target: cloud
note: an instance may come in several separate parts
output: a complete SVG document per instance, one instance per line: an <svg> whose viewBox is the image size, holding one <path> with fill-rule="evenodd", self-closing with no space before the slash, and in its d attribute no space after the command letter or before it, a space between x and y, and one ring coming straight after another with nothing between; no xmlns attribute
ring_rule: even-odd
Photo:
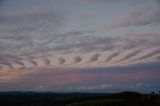
<svg viewBox="0 0 160 106"><path fill-rule="evenodd" d="M61 42L50 49L52 50L55 51L62 51L60 52L70 51L67 53L74 52L84 52L86 53L94 51L99 51L116 50L122 50L131 49L137 47L145 47L158 45L158 40L156 39L159 39L159 34L149 33L141 33L137 34L127 34L126 36L120 37L111 37L107 36L107 37L98 36L94 36L90 35L84 36L80 35L82 36L63 37L56 42ZM146 36L148 37L145 37Z"/></svg>
<svg viewBox="0 0 160 106"><path fill-rule="evenodd" d="M53 36L56 30L60 28L63 23L63 14L62 16L59 12L52 10L53 11L49 10L40 9L38 10L28 11L26 12L9 15L0 14L0 24L1 22L0 29L1 34L0 37L0 50L1 58L2 56L6 62L7 59L11 59L11 57L7 57L6 54L10 55L14 54L16 58L24 57L25 58L32 57L37 55L44 54L48 51L48 43L51 39L51 42L54 38Z"/></svg>
<svg viewBox="0 0 160 106"><path fill-rule="evenodd" d="M125 36L113 36L108 33L101 36L99 33L94 30L81 30L79 29L67 31L65 30L61 30L61 26L65 24L64 14L62 14L58 11L45 10L40 8L41 9L26 12L9 15L1 14L0 17L0 33L1 31L0 38L0 54L4 61L14 65L16 63L15 60L19 61L23 61L28 60L28 58L32 57L36 60L40 58L43 55L49 55L52 53L63 55L63 58L65 58L66 54L72 53L87 54L92 52L94 53L98 53L102 55L101 52L106 51L113 51L113 50L117 51L121 50L124 51L128 49L137 48L142 48L147 49L154 46L159 46L159 38L151 36L153 35L152 33L150 37L134 37L137 35ZM135 25L144 24L139 21L143 21L143 18L148 18L144 21L148 23L148 20L159 20L158 12L153 13L153 12L146 17L140 12L132 11L120 19L120 25L124 26L129 25ZM71 57L75 63L82 62L83 55L79 58ZM112 0L96 0L91 2L112 2ZM106 61L110 61L113 57L119 56L113 53ZM36 67L38 63L34 62L29 62ZM93 61L98 60L98 57L94 57ZM129 55L124 58L130 58L132 54ZM44 63L49 65L50 63L49 61L45 63L45 60ZM117 0L113 0L113 2L120 2ZM155 18L151 18L152 15ZM119 1L122 2L123 0Z"/></svg>
<svg viewBox="0 0 160 106"><path fill-rule="evenodd" d="M75 58L74 56L73 63L78 63L82 61L82 58L80 56L76 56Z"/></svg>
<svg viewBox="0 0 160 106"><path fill-rule="evenodd" d="M44 90L44 86L41 85L37 87L29 90L30 91L43 91Z"/></svg>
<svg viewBox="0 0 160 106"><path fill-rule="evenodd" d="M125 61L135 56L141 52L138 50L136 50L128 54L121 59L117 61L116 62L116 63Z"/></svg>
<svg viewBox="0 0 160 106"><path fill-rule="evenodd" d="M133 61L142 60L148 58L157 54L160 54L160 48L159 48L155 50L140 57L132 60Z"/></svg>
<svg viewBox="0 0 160 106"><path fill-rule="evenodd" d="M136 12L130 12L128 13L115 23L110 27L114 28L119 27L132 26L136 26L144 24L141 22L140 15L142 15Z"/></svg>
<svg viewBox="0 0 160 106"><path fill-rule="evenodd" d="M113 53L105 60L105 62L109 62L110 61L114 58L120 54L120 53L121 52L117 51Z"/></svg>
<svg viewBox="0 0 160 106"><path fill-rule="evenodd" d="M1 85L6 84L12 84L18 82L18 81L23 75L22 71L13 69L9 70L4 70L6 71L2 70L0 73L0 84L3 84Z"/></svg>
<svg viewBox="0 0 160 106"><path fill-rule="evenodd" d="M99 54L94 54L94 55L90 57L89 63L92 62L93 62L97 61L99 56L101 55Z"/></svg>
<svg viewBox="0 0 160 106"><path fill-rule="evenodd" d="M0 69L3 69L3 66L0 66Z"/></svg>
<svg viewBox="0 0 160 106"><path fill-rule="evenodd" d="M156 59L157 60L159 61L160 60L160 56L157 56Z"/></svg>
<svg viewBox="0 0 160 106"><path fill-rule="evenodd" d="M149 11L145 12L139 12L141 11L137 12L136 11L132 12L134 11L129 12L125 15L123 16L110 26L112 28L121 27L134 26L138 26L153 25L159 25L160 23L160 16L159 12L160 14L160 9L156 9L158 10L154 10L147 12Z"/></svg>
<svg viewBox="0 0 160 106"><path fill-rule="evenodd" d="M72 90L76 91L74 90L79 91L91 91L102 90L112 88L115 86L112 84L102 84L100 85L94 85L90 86L92 85L88 86L83 86L85 85L81 86L70 86L66 89L71 90L74 91Z"/></svg>
<svg viewBox="0 0 160 106"><path fill-rule="evenodd" d="M60 65L60 63L64 63L63 64L67 61L65 59L66 54L73 53L79 53L79 55L84 54L97 53L102 55L103 57L103 52L102 54L100 53L104 51L108 51L112 52L112 54L108 56L105 62L109 62L110 61L114 58L118 57L118 55L125 53L125 51L133 49L136 49L137 51L136 53L136 51L132 53L126 54L126 56L120 61L117 62L119 63L122 61L126 61L123 59L129 59L136 54L138 51L147 50L150 48L155 47L159 47L160 43L159 42L160 37L159 34L146 32L147 33L129 33L121 37L113 37L105 36L107 37L97 36L93 36L89 34L85 35L87 33L84 33L84 35L76 36L78 35L70 35L72 36L67 35L67 37L63 36L58 37L58 36L51 42L48 44L46 44L44 48L38 48L34 50L38 50L35 52L33 52L32 49L25 49L29 51L25 52L31 51L31 55L29 54L24 54L24 56L12 55L9 52L8 54L0 53L2 54L0 59L2 64L4 60L5 61L11 64L15 64L15 61L28 61L31 57L35 59L35 60L39 58L44 57L42 60L44 63L44 59L46 58L46 59L51 56L49 52L53 53L58 52L63 58L63 59L58 60ZM80 62L84 62L81 57L71 57L73 56L69 57L72 58L73 62L77 63ZM95 58L93 55L93 60L92 59L88 60L90 61L88 64L92 61L96 61L98 60L98 56L97 58L95 54ZM38 63L29 62L35 66L37 66ZM40 50L42 50L38 53L35 53L39 51ZM39 56L39 53L43 53L41 54ZM50 64L48 60L48 65ZM60 62L60 61L64 61L65 62ZM62 34L65 35L65 34L66 33ZM43 47L45 45L41 46Z"/></svg>
<svg viewBox="0 0 160 106"><path fill-rule="evenodd" d="M59 87L63 89L67 86L71 86L73 90L74 89L81 87L93 89L93 91L105 89L114 88L116 84L118 88L122 86L128 86L128 84L132 84L139 82L141 82L150 83L146 81L150 81L154 79L159 79L160 72L158 71L160 66L159 67L159 63L151 63L149 64L142 64L126 66L119 67L101 68L50 68L45 68L47 67L41 68L35 68L31 72L31 69L28 73L24 73L24 71L18 70L1 70L0 73L0 81L1 85L0 90L5 89L5 90L10 89L14 90L12 89L16 88L19 89L19 86L22 90L26 90L36 88L40 86L40 85L44 87L45 87L46 90L54 90L54 88ZM157 84L160 82L155 82L153 83ZM7 85L2 85L5 84Z"/></svg>
<svg viewBox="0 0 160 106"><path fill-rule="evenodd" d="M29 60L30 63L36 67L38 66L38 63L34 60Z"/></svg>
<svg viewBox="0 0 160 106"><path fill-rule="evenodd" d="M66 38L68 37L63 37L62 42L60 45L56 45L52 50L57 51L61 51L72 50L70 51L78 50L82 52L89 52L99 50L109 50L115 48L116 44L114 43L117 42L119 38L113 37L98 37L89 35L87 36L75 36L71 38L70 37Z"/></svg>
<svg viewBox="0 0 160 106"><path fill-rule="evenodd" d="M5 61L1 61L0 64L7 66L9 69L14 69L13 64L9 62Z"/></svg>
<svg viewBox="0 0 160 106"><path fill-rule="evenodd" d="M23 67L25 67L25 64L21 61L15 61L15 63L22 66Z"/></svg>
<svg viewBox="0 0 160 106"><path fill-rule="evenodd" d="M50 60L45 58L44 60L43 58L43 60L46 65L50 65L51 61L50 63Z"/></svg>
<svg viewBox="0 0 160 106"><path fill-rule="evenodd" d="M67 61L62 57L61 57L57 60L59 60L59 64L62 65Z"/></svg>

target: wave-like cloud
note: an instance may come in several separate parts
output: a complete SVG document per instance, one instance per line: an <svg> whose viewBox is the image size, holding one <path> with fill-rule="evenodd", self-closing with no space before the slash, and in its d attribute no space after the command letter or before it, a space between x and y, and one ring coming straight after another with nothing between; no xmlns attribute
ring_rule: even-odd
<svg viewBox="0 0 160 106"><path fill-rule="evenodd" d="M73 58L73 63L78 63L82 61L82 58L79 56L77 56Z"/></svg>
<svg viewBox="0 0 160 106"><path fill-rule="evenodd" d="M109 62L110 61L114 58L120 54L120 53L121 52L118 51L114 52L108 57L107 58L105 61L105 62Z"/></svg>
<svg viewBox="0 0 160 106"><path fill-rule="evenodd" d="M58 60L60 65L62 65L67 61L62 57L60 57Z"/></svg>
<svg viewBox="0 0 160 106"><path fill-rule="evenodd" d="M21 61L15 61L15 63L22 66L23 67L25 67L25 64Z"/></svg>
<svg viewBox="0 0 160 106"><path fill-rule="evenodd" d="M97 61L100 55L101 54L94 54L94 55L90 57L89 63L92 62L93 62Z"/></svg>
<svg viewBox="0 0 160 106"><path fill-rule="evenodd" d="M9 62L4 61L2 62L1 63L1 64L6 66L10 69L14 69L13 64Z"/></svg>
<svg viewBox="0 0 160 106"><path fill-rule="evenodd" d="M29 60L30 63L36 67L38 66L38 63L34 60Z"/></svg>
<svg viewBox="0 0 160 106"><path fill-rule="evenodd" d="M64 14L59 11L53 10L46 10L41 8L35 11L26 11L22 13L14 14L10 15L5 14L1 14L0 17L0 65L7 65L6 63L14 65L17 64L14 60L25 60L23 61L29 60L30 57L34 57L35 61L29 61L34 67L38 66L38 60L45 54L49 55L53 53L57 59L60 54L63 58L58 60L59 64L63 64L67 62L65 54L73 53L74 55L78 53L81 57L75 57L70 56L73 62L73 63L77 63L81 62L83 65L84 59L81 58L86 55L84 54L97 53L104 55L101 53L108 51L108 52L117 51L125 51L129 49L138 48L144 48L145 51L149 48L156 47L160 46L159 40L160 40L159 34L149 33L151 34L134 34L123 36L117 34L117 36L111 36L109 32L101 34L96 30L88 30L86 29L82 30L78 29L63 31L60 30L62 25L65 24L64 18L68 18ZM159 13L159 9L155 10L145 12L145 13L134 11L129 12L124 16L116 23L115 22L115 27L134 26L142 26L146 25L160 22ZM113 2L132 1L130 0L85 0L91 3L105 3ZM109 55L105 62L108 62L120 55L119 52L115 53L114 52L110 55ZM136 56L136 52L131 54L127 54L124 58L119 60L118 62L121 62L131 58L132 56ZM88 63L96 61L100 59L98 54L91 56L91 57ZM46 65L50 65L51 60L42 60ZM18 63L19 65L23 66L23 63ZM159 2L159 0L156 1ZM55 55L58 54L58 56Z"/></svg>
<svg viewBox="0 0 160 106"><path fill-rule="evenodd" d="M146 59L157 54L160 54L160 48L159 48L155 50L140 57L132 60L133 61L141 60Z"/></svg>
<svg viewBox="0 0 160 106"><path fill-rule="evenodd" d="M63 15L60 13L56 11L52 10L38 9L40 10L32 11L26 11L22 13L20 13L9 15L10 14L6 15L2 14L0 16L0 28L1 26L0 33L1 31L0 38L0 46L1 44L0 51L0 56L4 58L6 62L6 60L10 59L12 58L7 56L11 56L14 54L16 57L15 61L16 60L20 60L18 58L22 57L27 58L32 57L36 57L36 55L42 55L50 50L49 49L47 46L50 40L53 41L54 37L53 36L54 31L56 31L63 23ZM12 62L14 61L9 61Z"/></svg>
<svg viewBox="0 0 160 106"><path fill-rule="evenodd" d="M44 62L48 67L51 63L50 60L46 58L42 60L44 61Z"/></svg>
<svg viewBox="0 0 160 106"><path fill-rule="evenodd" d="M125 61L135 56L140 53L140 50L136 50L128 54L121 59L115 62L117 63Z"/></svg>

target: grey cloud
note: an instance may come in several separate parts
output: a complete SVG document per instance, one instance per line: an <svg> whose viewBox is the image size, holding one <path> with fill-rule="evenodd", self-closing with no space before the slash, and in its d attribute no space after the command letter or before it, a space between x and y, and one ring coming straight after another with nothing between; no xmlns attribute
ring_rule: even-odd
<svg viewBox="0 0 160 106"><path fill-rule="evenodd" d="M98 60L98 57L101 55L99 54L95 54L92 56L91 57L89 61L89 62L93 62Z"/></svg>
<svg viewBox="0 0 160 106"><path fill-rule="evenodd" d="M22 66L23 67L25 67L25 64L21 61L15 61L15 63Z"/></svg>
<svg viewBox="0 0 160 106"><path fill-rule="evenodd" d="M111 54L105 61L105 62L109 62L110 61L114 58L120 54L120 52L115 52Z"/></svg>
<svg viewBox="0 0 160 106"><path fill-rule="evenodd" d="M74 87L70 86L66 89L71 90L84 91L88 91L101 90L112 88L116 85L110 84L101 84L103 85L99 85L95 86L97 85L92 86L94 85L90 86L77 86L75 87L73 86Z"/></svg>
<svg viewBox="0 0 160 106"><path fill-rule="evenodd" d="M53 46L53 50L58 51L62 51L72 49L81 49L81 51L87 51L85 52L97 50L100 49L98 50L109 49L113 49L114 47L114 46L113 42L117 41L117 38L107 37L100 37L86 36L83 36L79 37L75 37L71 39L72 40L66 38L65 40L69 40L67 42L69 43L62 45L62 44L58 46L58 45L54 47Z"/></svg>
<svg viewBox="0 0 160 106"><path fill-rule="evenodd" d="M3 66L0 66L0 69L3 69Z"/></svg>
<svg viewBox="0 0 160 106"><path fill-rule="evenodd" d="M131 49L137 47L149 47L156 46L160 45L159 40L160 39L159 34L150 33L146 33L138 34L132 33L134 34L127 34L126 36L122 37L102 37L88 36L76 36L71 38L71 39L67 37L65 38L64 36L63 42L60 44L55 45L51 50L56 51L70 51L79 50L81 52L100 51L113 50L115 49L118 50L122 50ZM62 43L65 42L67 43Z"/></svg>
<svg viewBox="0 0 160 106"><path fill-rule="evenodd" d="M75 30L67 32L61 32L56 29L60 28L62 24L63 26L63 16L60 14L54 11L33 11L35 12L13 15L9 16L3 15L0 16L0 24L1 22L0 29L1 34L0 37L0 54L2 58L3 56L4 61L10 62L11 63L15 61L13 60L22 60L24 59L20 57L24 57L27 58L31 57L38 58L35 56L40 56L46 54L51 51L58 51L62 53L78 52L83 53L87 53L93 51L100 52L98 51L119 50L124 50L133 48L138 47L145 47L147 48L160 45L159 40L159 38L152 36L153 34L152 33L150 37L132 37L136 35L134 35L121 37L111 37L111 35L102 37L100 36L94 36L96 31L89 31ZM132 21L131 22L135 20L135 23L138 19L139 22L139 16L141 16L142 15L137 15L137 13L131 13L130 17ZM15 57L9 57L9 55L12 55L13 53ZM37 66L37 63L30 63L36 66ZM159 14L156 19L150 19L154 20L158 20L158 18ZM134 18L132 20L132 17L136 17ZM8 56L4 54L6 54L7 52ZM135 16L133 15L136 14Z"/></svg>
<svg viewBox="0 0 160 106"><path fill-rule="evenodd" d="M50 65L50 63L51 63L49 59L43 59L43 60L46 65Z"/></svg>
<svg viewBox="0 0 160 106"><path fill-rule="evenodd" d="M36 67L37 65L38 67L38 63L34 60L29 60L30 63Z"/></svg>
<svg viewBox="0 0 160 106"><path fill-rule="evenodd" d="M57 36L62 36L64 37L68 36L66 37L70 36L74 37L75 36L81 36L79 35L83 36L88 34L92 34L96 32L97 31L84 31L72 30L74 31L70 31L63 34Z"/></svg>
<svg viewBox="0 0 160 106"><path fill-rule="evenodd" d="M10 62L10 61L5 59L1 57L0 58L0 64L3 65L4 65L11 69L14 69L12 62Z"/></svg>
<svg viewBox="0 0 160 106"><path fill-rule="evenodd" d="M158 56L157 58L156 56L156 60L160 61L158 60L160 60L160 56Z"/></svg>
<svg viewBox="0 0 160 106"><path fill-rule="evenodd" d="M121 62L129 59L135 56L140 53L140 50L137 50L133 51L133 52L126 55L126 56L116 62Z"/></svg>
<svg viewBox="0 0 160 106"><path fill-rule="evenodd" d="M1 22L0 29L0 34L1 32L0 39L0 53L2 57L4 57L5 60L12 59L12 58L5 55L6 53L10 55L14 54L16 57L17 58L18 58L22 56L27 58L28 57L39 54L43 54L47 52L49 48L48 46L47 48L48 41L52 40L55 38L53 36L55 32L63 23L63 15L56 11L44 10L40 10L38 11L26 12L18 14L12 15L5 15L1 14L0 17L0 24Z"/></svg>
<svg viewBox="0 0 160 106"><path fill-rule="evenodd" d="M150 53L144 55L138 58L131 60L134 61L140 60L148 58L157 54L160 54L160 48L159 48L154 51Z"/></svg>
<svg viewBox="0 0 160 106"><path fill-rule="evenodd" d="M61 57L57 60L59 60L59 64L62 65L67 61L62 57Z"/></svg>
<svg viewBox="0 0 160 106"><path fill-rule="evenodd" d="M143 33L139 34L135 33L127 34L126 36L118 37L104 37L88 35L79 35L80 34L82 34L82 32L81 33L77 32L79 34L75 35L74 37L74 34L70 36L69 35L71 34L67 34L66 33L67 37L64 36L65 34L62 36L56 38L51 42L48 44L36 47L37 48L32 47L28 47L24 48L26 49L25 51L23 47L23 52L20 53L24 55L20 55L28 58L33 56L35 59L34 55L36 55L39 53L47 54L46 53L46 52L53 51L60 51L62 54L64 51L65 55L68 51L68 53L77 51L83 53L85 52L86 53L93 51L102 51L115 50L119 51L120 50L125 50L134 48L138 47L139 48L148 48L158 46L160 45L159 41L160 37L159 34L149 33ZM5 60L9 61L8 60L8 58L12 61L15 60L23 60L23 58L21 59L17 59L21 57L19 56L15 56L15 59L7 56L3 54L1 57L6 57ZM106 61L110 61L111 59L119 55L117 53L113 53L111 56L110 55ZM61 39L61 43L57 43L56 41L57 39ZM130 58L130 55L126 57L126 58ZM14 54L16 53L11 53ZM87 33L83 33L85 34ZM50 40L52 40L51 38ZM0 51L2 52L4 51Z"/></svg>
<svg viewBox="0 0 160 106"><path fill-rule="evenodd" d="M160 9L156 10L152 10L151 12L145 12L147 13L141 12L129 12L125 15L119 19L118 20L117 22L112 25L111 24L111 28L121 27L134 26L138 26L153 25L151 24L155 25L159 25L160 23Z"/></svg>
<svg viewBox="0 0 160 106"><path fill-rule="evenodd" d="M74 63L78 63L82 61L82 58L79 56L75 56L77 57L74 57L73 61Z"/></svg>
<svg viewBox="0 0 160 106"><path fill-rule="evenodd" d="M11 65L6 65L9 67L7 68L14 69L13 65L9 64Z"/></svg>
<svg viewBox="0 0 160 106"><path fill-rule="evenodd" d="M4 63L0 63L6 66L11 69L14 69L13 65L11 64L13 63L3 62Z"/></svg>

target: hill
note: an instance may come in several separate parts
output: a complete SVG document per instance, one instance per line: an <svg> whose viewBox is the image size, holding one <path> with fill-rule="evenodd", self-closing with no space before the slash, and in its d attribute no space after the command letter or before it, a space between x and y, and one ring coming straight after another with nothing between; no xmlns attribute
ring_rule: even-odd
<svg viewBox="0 0 160 106"><path fill-rule="evenodd" d="M160 106L160 95L156 94L143 94L135 92L124 92L111 94L107 93L81 93L77 92L69 93L61 93L43 92L0 92L0 106L10 106L14 105L17 106Z"/></svg>

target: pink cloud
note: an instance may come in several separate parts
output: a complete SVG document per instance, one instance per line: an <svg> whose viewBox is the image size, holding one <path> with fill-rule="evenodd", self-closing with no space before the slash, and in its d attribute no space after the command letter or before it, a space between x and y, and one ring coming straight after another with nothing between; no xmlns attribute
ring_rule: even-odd
<svg viewBox="0 0 160 106"><path fill-rule="evenodd" d="M22 74L21 70L13 69L11 70L5 70L4 72L4 70L0 72L0 83L5 83L16 82L17 81L22 77L23 73Z"/></svg>
<svg viewBox="0 0 160 106"><path fill-rule="evenodd" d="M150 24L155 24L155 25L160 23L160 9L156 10L155 10L148 12L149 11L145 12L129 12L123 16L114 23L111 25L111 28L121 27L130 26L142 26Z"/></svg>
<svg viewBox="0 0 160 106"><path fill-rule="evenodd" d="M39 73L30 76L34 76L31 78L35 78L37 80L42 80L42 79L46 81L50 85L57 86L61 86L71 84L87 81L95 81L99 80L108 81L120 82L129 81L144 80L148 79L159 78L160 74L160 72L145 71L141 71L125 72L112 72L94 73L90 72L90 73L81 72L77 72L77 70L75 69L68 69L68 71L67 71L64 69L62 69L63 71L57 69L54 71L49 70L47 71L42 71Z"/></svg>

